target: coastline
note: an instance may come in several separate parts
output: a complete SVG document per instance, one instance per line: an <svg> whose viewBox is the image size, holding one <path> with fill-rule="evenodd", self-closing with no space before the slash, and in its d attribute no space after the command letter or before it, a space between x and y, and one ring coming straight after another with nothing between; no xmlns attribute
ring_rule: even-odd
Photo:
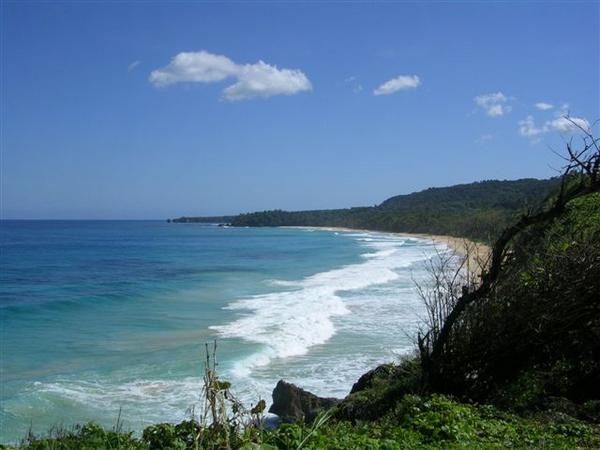
<svg viewBox="0 0 600 450"><path fill-rule="evenodd" d="M311 226L283 226L280 228L310 229L326 231L349 232L360 232L379 233L433 241L444 245L462 257L467 257L466 269L470 272L480 275L482 268L486 266L491 253L491 249L488 245L465 238L446 235L438 235L432 234L384 231L365 229L358 229L343 227Z"/></svg>

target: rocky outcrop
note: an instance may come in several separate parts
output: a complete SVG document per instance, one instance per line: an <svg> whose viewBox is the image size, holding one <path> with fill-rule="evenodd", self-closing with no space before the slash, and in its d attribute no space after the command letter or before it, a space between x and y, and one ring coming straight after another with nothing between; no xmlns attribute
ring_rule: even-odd
<svg viewBox="0 0 600 450"><path fill-rule="evenodd" d="M273 403L269 410L270 413L276 414L285 422L295 422L303 420L310 422L321 412L338 404L341 400L333 398L325 398L319 397L292 384L280 380L273 391L272 395L273 399Z"/></svg>
<svg viewBox="0 0 600 450"><path fill-rule="evenodd" d="M356 383L353 384L350 394L352 394L374 387L374 384L381 380L387 381L398 375L399 370L398 367L392 364L383 364L369 371L361 376Z"/></svg>
<svg viewBox="0 0 600 450"><path fill-rule="evenodd" d="M384 364L362 375L353 386L349 395L339 404L334 413L336 418L353 422L377 420L394 409L395 405L407 394L421 394L421 375L419 362L414 358L407 358L397 365L393 364Z"/></svg>

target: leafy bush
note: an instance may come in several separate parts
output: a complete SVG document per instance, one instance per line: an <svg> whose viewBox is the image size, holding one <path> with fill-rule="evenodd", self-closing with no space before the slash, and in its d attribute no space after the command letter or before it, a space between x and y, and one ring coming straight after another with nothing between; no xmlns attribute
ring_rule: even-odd
<svg viewBox="0 0 600 450"><path fill-rule="evenodd" d="M500 273L492 288L465 308L460 317L453 325L442 352L436 360L436 381L433 390L481 402L490 402L522 412L533 408L544 409L548 397L563 397L576 403L600 399L600 271L600 193L591 193L567 203L561 214L551 220L519 231L507 251Z"/></svg>
<svg viewBox="0 0 600 450"><path fill-rule="evenodd" d="M184 450L187 446L185 441L179 435L176 425L168 423L159 424L150 426L144 429L142 438L150 450L159 450L163 449L180 450Z"/></svg>
<svg viewBox="0 0 600 450"><path fill-rule="evenodd" d="M54 429L50 431L47 437L36 437L30 434L22 443L21 448L25 448L33 450L66 450L79 449L83 450L104 449L147 450L147 446L145 444L134 437L132 432L126 432L111 430L109 431L94 423L90 422L81 426L76 426L72 430L58 429Z"/></svg>

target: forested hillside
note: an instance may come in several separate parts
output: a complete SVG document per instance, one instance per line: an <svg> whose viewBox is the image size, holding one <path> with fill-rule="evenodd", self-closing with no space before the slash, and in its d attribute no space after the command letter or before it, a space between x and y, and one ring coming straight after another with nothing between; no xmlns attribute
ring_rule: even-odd
<svg viewBox="0 0 600 450"><path fill-rule="evenodd" d="M455 235L479 240L490 241L508 224L517 216L528 209L540 204L558 185L558 178L546 179L548 180L526 179L507 181L491 180L439 188L430 188L419 192L391 197L377 206L326 210L298 211L293 212L280 210L256 212L229 217L183 217L172 221L181 223L194 222L223 222L230 223L234 226L334 226L388 231Z"/></svg>

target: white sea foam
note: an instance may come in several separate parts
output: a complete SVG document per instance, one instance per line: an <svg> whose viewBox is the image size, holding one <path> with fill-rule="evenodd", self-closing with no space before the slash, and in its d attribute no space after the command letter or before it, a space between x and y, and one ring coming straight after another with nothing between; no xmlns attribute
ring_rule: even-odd
<svg viewBox="0 0 600 450"><path fill-rule="evenodd" d="M267 365L275 359L304 355L313 347L327 342L337 332L333 318L350 314L350 310L340 295L343 292L362 290L370 286L379 285L391 282L399 277L398 269L404 268L427 257L420 245L415 249L405 246L407 238L363 232L359 233L345 233L344 236L359 240L365 247L364 262L349 265L336 269L319 273L298 281L272 281L272 283L287 290L241 299L229 304L225 309L242 311L243 316L227 324L210 327L226 338L240 338L249 342L262 344L263 350L237 362L234 371L235 376L248 376L254 368Z"/></svg>
<svg viewBox="0 0 600 450"><path fill-rule="evenodd" d="M94 417L105 414L116 415L122 407L124 415L137 417L142 423L151 423L167 420L181 420L189 416L191 409L199 413L200 404L201 380L197 377L189 377L177 380L159 379L137 379L133 381L123 382L116 380L101 380L93 381L71 380L65 379L47 383L35 382L31 388L31 393L37 396L29 402L35 403L41 399L51 400L54 396L62 401L67 400L73 404L95 409ZM7 409L14 413L19 414L17 406L8 405ZM56 404L52 401L48 405ZM52 414L50 410L44 412Z"/></svg>

